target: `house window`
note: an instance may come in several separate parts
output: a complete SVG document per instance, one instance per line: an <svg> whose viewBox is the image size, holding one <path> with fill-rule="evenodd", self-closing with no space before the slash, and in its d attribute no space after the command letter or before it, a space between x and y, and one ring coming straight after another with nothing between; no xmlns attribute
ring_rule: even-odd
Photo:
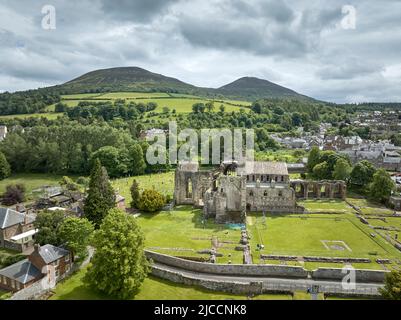
<svg viewBox="0 0 401 320"><path fill-rule="evenodd" d="M266 198L267 194L267 191L264 191L264 195Z"/></svg>
<svg viewBox="0 0 401 320"><path fill-rule="evenodd" d="M65 257L65 261L67 264L70 260L70 256L68 255L66 256Z"/></svg>
<svg viewBox="0 0 401 320"><path fill-rule="evenodd" d="M282 197L283 196L283 192L281 191L278 192L278 197Z"/></svg>
<svg viewBox="0 0 401 320"><path fill-rule="evenodd" d="M64 272L68 273L70 270L70 265L67 265L66 267L66 271Z"/></svg>
<svg viewBox="0 0 401 320"><path fill-rule="evenodd" d="M57 267L58 265L59 267L59 260L57 260L52 264Z"/></svg>
<svg viewBox="0 0 401 320"><path fill-rule="evenodd" d="M59 270L56 270L55 273L55 277L58 278L59 276Z"/></svg>

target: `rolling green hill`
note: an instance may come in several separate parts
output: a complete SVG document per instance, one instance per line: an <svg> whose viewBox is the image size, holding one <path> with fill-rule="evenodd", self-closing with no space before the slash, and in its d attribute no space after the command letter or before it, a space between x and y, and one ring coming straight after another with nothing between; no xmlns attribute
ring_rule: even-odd
<svg viewBox="0 0 401 320"><path fill-rule="evenodd" d="M221 87L216 90L220 95L231 97L244 99L249 100L255 100L265 98L294 98L311 99L307 97L302 95L301 95L294 91L271 82L266 80L260 79L253 77L243 77L231 83Z"/></svg>
<svg viewBox="0 0 401 320"><path fill-rule="evenodd" d="M55 87L64 94L89 93L116 92L157 92L174 93L217 98L229 98L237 100L241 100L252 101L265 98L282 98L311 99L290 89L281 86L266 80L250 77L243 77L231 83L216 89L199 87L189 84L174 78L151 72L141 68L135 67L120 67L93 71L85 74L64 84Z"/></svg>
<svg viewBox="0 0 401 320"><path fill-rule="evenodd" d="M164 76L160 74L153 73L144 69L136 67L118 67L120 68L115 68L96 70L85 74L58 87L61 90L73 93L92 92L104 92L127 91L152 92L165 92L188 93L199 93L199 88L186 83L174 78Z"/></svg>

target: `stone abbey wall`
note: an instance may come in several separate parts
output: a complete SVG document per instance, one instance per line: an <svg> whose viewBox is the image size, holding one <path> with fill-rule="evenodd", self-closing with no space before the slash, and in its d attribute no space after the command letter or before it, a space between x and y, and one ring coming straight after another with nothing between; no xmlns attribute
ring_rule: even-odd
<svg viewBox="0 0 401 320"><path fill-rule="evenodd" d="M335 181L329 180L314 181L302 180L294 180L290 182L291 188L295 191L295 195L297 199L307 199L311 198L316 199L341 199L345 200L346 196L346 184L344 181L336 180Z"/></svg>

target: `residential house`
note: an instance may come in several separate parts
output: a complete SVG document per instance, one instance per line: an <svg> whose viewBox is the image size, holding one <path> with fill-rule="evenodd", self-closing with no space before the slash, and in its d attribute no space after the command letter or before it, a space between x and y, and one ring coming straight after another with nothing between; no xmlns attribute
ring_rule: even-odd
<svg viewBox="0 0 401 320"><path fill-rule="evenodd" d="M33 242L34 237L37 232L34 227L35 216L31 215L27 213L21 213L15 210L8 208L1 207L0 210L0 247L18 251L20 252L24 252L32 248L34 241Z"/></svg>
<svg viewBox="0 0 401 320"><path fill-rule="evenodd" d="M72 267L72 260L70 252L65 249L53 246L48 244L41 247L40 245L35 245L33 253L28 256L28 258L0 270L0 288L15 292L28 287L39 281L42 281L42 285L50 288L54 287L57 282L65 277L70 271Z"/></svg>

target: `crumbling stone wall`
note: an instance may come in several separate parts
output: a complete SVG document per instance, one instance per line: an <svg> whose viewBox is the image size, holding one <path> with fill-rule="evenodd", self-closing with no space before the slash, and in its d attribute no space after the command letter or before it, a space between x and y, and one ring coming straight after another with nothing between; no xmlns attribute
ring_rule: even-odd
<svg viewBox="0 0 401 320"><path fill-rule="evenodd" d="M314 181L300 180L294 180L290 182L291 188L295 190L295 195L297 199L307 199L311 198L316 199L341 199L345 200L346 196L346 184L344 181L338 180L333 181L329 180Z"/></svg>

